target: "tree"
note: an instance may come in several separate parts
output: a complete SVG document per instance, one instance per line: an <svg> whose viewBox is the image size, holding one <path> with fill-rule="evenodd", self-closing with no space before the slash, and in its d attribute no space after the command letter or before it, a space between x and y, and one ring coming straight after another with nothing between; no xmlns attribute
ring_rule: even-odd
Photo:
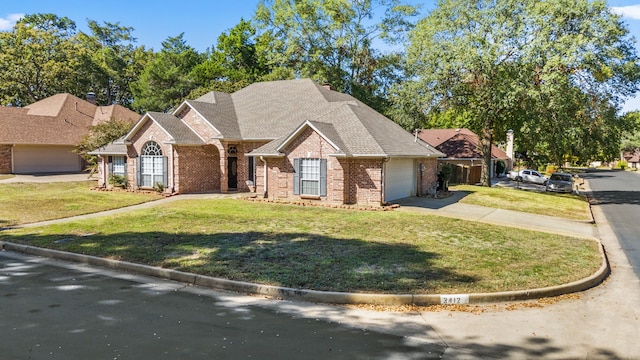
<svg viewBox="0 0 640 360"><path fill-rule="evenodd" d="M404 5L398 0L351 1L347 0L261 0L255 15L255 20L263 34L269 40L268 59L273 69L292 69L294 77L308 77L320 82L328 82L338 90L355 96L381 110L387 104L380 99L385 95L389 77L393 78L396 73L394 66L401 58L392 54L385 55L374 48L374 42L381 41L388 44L401 42L412 25L407 19L417 14L416 7Z"/></svg>
<svg viewBox="0 0 640 360"><path fill-rule="evenodd" d="M204 56L191 47L187 45L182 33L175 37L170 37L162 43L163 49L158 53L154 54L153 58L144 69L139 79L131 84L131 90L135 99L132 105L137 111L158 111L165 112L177 106L197 85L192 79L191 73L194 68L205 60Z"/></svg>
<svg viewBox="0 0 640 360"><path fill-rule="evenodd" d="M88 154L88 152L95 150L112 142L122 137L132 128L132 122L113 118L108 121L102 122L92 126L89 128L89 132L78 145L74 151L82 157L87 162L87 167L91 174L95 173L97 170L97 156Z"/></svg>
<svg viewBox="0 0 640 360"><path fill-rule="evenodd" d="M75 23L67 18L60 18L52 14L36 14L26 16L19 21L10 32L0 32L0 80L3 85L0 89L0 100L3 105L24 106L60 92L78 93L77 72L81 48L73 39L75 32Z"/></svg>
<svg viewBox="0 0 640 360"><path fill-rule="evenodd" d="M84 87L95 93L99 104L119 104L126 107L130 107L133 100L133 96L130 89L130 84L137 80L152 54L143 47L134 47L135 39L132 35L133 28L122 26L118 23L105 22L103 26L92 20L88 20L88 24L91 34L80 32L78 38L83 47L84 75L81 79Z"/></svg>
<svg viewBox="0 0 640 360"><path fill-rule="evenodd" d="M236 26L218 37L216 46L206 61L194 67L192 74L193 80L201 86L189 96L203 94L212 90L216 90L230 93L240 89L254 82L263 80L271 73L264 56L265 52L261 48L261 38L256 36L256 30L250 22L241 19Z"/></svg>
<svg viewBox="0 0 640 360"><path fill-rule="evenodd" d="M483 154L482 185L490 186L491 145L496 134L504 134L511 127L526 140L523 145L530 150L543 150L557 161L573 151L582 152L595 143L599 151L610 152L610 145L625 126L615 114L621 100L635 91L640 79L637 58L626 28L603 2L555 0L541 2L533 0L441 0L432 13L418 23L411 35L407 58L408 80L395 90L395 104L407 114L428 114L452 111L465 114L472 129L481 134L481 150ZM576 148L576 138L581 142Z"/></svg>

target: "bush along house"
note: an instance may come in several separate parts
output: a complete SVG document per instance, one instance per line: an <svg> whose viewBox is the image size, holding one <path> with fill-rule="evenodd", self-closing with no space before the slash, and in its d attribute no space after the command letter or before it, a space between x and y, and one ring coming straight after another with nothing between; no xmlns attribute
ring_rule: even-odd
<svg viewBox="0 0 640 360"><path fill-rule="evenodd" d="M106 186L113 174L126 178L130 188L154 189L174 193L188 193L250 191L269 199L298 201L302 199L339 204L381 205L401 198L424 194L437 180L437 158L443 154L402 128L394 122L351 96L331 90L329 86L317 84L308 79L256 83L231 94L213 91L195 100L184 101L172 114L152 112L146 113L124 137L93 152L100 157L100 183Z"/></svg>

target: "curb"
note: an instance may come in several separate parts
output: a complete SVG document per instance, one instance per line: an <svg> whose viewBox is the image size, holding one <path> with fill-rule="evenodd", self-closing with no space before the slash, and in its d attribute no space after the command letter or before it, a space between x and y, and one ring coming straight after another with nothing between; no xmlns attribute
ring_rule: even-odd
<svg viewBox="0 0 640 360"><path fill-rule="evenodd" d="M563 285L534 289L489 293L453 294L386 294L330 292L263 285L245 282L229 280L128 262L101 258L97 257L0 241L0 250L5 251L12 251L32 255L79 263L149 276L156 277L208 288L270 297L287 300L295 300L316 303L345 304L402 305L474 304L526 300L562 295L586 290L600 284L611 273L606 254L600 241L593 239L598 242L601 256L603 261L601 267L592 275L583 279Z"/></svg>

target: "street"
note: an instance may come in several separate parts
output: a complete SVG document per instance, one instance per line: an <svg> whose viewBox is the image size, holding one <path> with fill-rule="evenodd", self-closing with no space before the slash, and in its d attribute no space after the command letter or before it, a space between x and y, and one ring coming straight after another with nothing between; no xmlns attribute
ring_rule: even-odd
<svg viewBox="0 0 640 360"><path fill-rule="evenodd" d="M313 303L296 306L275 300L266 300L196 288L173 282L112 272L107 270L0 252L0 359L274 359L279 358L330 359L438 359L445 346L423 340L389 333L393 325L386 327L385 333L339 322L349 313L338 307L331 312L314 310Z"/></svg>
<svg viewBox="0 0 640 360"><path fill-rule="evenodd" d="M593 203L600 207L605 214L607 219L636 273L640 277L640 224L640 174L620 171L596 171L585 174L583 178L588 181L593 192Z"/></svg>

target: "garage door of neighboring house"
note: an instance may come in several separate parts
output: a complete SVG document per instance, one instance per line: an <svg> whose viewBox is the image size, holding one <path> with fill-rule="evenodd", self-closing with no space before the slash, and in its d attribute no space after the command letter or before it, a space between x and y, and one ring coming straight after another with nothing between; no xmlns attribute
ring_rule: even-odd
<svg viewBox="0 0 640 360"><path fill-rule="evenodd" d="M415 195L416 183L416 179L413 159L392 159L385 164L386 171L385 174L385 201L389 202L395 200Z"/></svg>
<svg viewBox="0 0 640 360"><path fill-rule="evenodd" d="M14 173L44 173L67 172L76 172L81 171L82 162L80 157L76 154L72 152L73 146L44 146L22 145L17 145L13 147L13 153Z"/></svg>

